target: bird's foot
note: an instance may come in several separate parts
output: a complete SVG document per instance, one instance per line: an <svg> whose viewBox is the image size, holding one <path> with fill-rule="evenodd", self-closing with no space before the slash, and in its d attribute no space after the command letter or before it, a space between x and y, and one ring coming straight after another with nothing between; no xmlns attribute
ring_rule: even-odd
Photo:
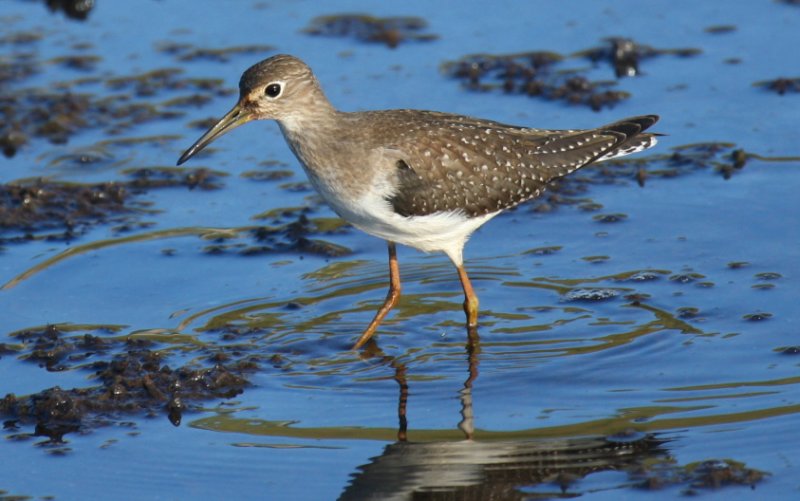
<svg viewBox="0 0 800 501"><path fill-rule="evenodd" d="M463 305L464 309L467 319L467 327L472 328L477 327L478 323L478 313L479 303L477 297L473 296L473 297L466 299Z"/></svg>

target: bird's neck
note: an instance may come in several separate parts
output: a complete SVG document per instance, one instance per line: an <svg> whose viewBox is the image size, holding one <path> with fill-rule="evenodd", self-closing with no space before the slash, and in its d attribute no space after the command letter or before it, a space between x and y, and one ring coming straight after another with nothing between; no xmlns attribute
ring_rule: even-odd
<svg viewBox="0 0 800 501"><path fill-rule="evenodd" d="M302 97L300 102L294 107L293 111L282 116L277 120L285 136L288 141L309 135L322 134L335 128L338 112L322 92L321 89L313 89Z"/></svg>
<svg viewBox="0 0 800 501"><path fill-rule="evenodd" d="M321 152L326 151L330 152L338 149L335 142L338 135L338 112L329 104L323 107L306 108L303 113L283 117L277 121L288 144L295 155L305 167L315 168L322 161Z"/></svg>

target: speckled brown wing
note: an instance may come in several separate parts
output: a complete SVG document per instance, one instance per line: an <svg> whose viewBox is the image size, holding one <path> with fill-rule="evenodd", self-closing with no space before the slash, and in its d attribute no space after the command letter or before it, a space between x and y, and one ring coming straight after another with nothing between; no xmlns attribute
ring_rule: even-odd
<svg viewBox="0 0 800 501"><path fill-rule="evenodd" d="M615 149L628 145L631 149L642 148L641 143L649 141L641 132L658 120L655 116L635 117L592 130L564 131L519 128L496 123L443 114L431 114L417 127L409 126L398 142L393 148L399 155L396 165L397 189L389 201L396 212L404 216L421 216L443 211L460 210L469 216L478 216L509 208L539 195L550 181L611 154Z"/></svg>

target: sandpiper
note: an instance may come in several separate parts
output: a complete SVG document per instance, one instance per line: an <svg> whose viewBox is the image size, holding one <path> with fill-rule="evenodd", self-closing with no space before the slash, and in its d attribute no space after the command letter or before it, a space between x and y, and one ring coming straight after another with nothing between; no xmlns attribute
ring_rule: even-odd
<svg viewBox="0 0 800 501"><path fill-rule="evenodd" d="M636 116L594 129L578 130L535 129L442 112L402 109L343 113L332 106L310 68L301 59L288 55L276 55L247 68L239 82L240 96L236 105L181 155L179 166L221 135L251 120L276 120L288 144L303 167L312 185L340 217L359 229L388 241L390 287L385 301L353 348L361 348L372 336L385 316L397 303L401 290L396 242L427 252L443 251L456 266L465 297L464 305L468 328L477 326L479 302L463 265L463 248L470 235L480 226L507 209L539 196L550 181L589 164L638 152L656 145L656 135L643 132L659 120L657 115Z"/></svg>

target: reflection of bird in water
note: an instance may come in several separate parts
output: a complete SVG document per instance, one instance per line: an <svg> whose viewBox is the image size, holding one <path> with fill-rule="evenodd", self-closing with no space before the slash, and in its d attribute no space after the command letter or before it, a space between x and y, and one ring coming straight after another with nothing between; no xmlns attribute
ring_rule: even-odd
<svg viewBox="0 0 800 501"><path fill-rule="evenodd" d="M416 499L437 500L468 499L505 501L531 499L533 494L521 490L545 483L556 483L562 490L551 494L558 495L566 492L571 483L592 473L604 471L630 470L652 458L664 456L667 451L660 445L664 442L646 434L637 438L616 441L612 438L593 437L585 438L504 441L416 442L397 442L386 446L382 454L361 467L339 499L344 500L403 500Z"/></svg>
<svg viewBox="0 0 800 501"><path fill-rule="evenodd" d="M362 347L400 297L401 286L395 244L400 243L425 251L442 251L455 263L465 296L464 306L469 327L477 326L478 300L463 265L462 250L468 238L480 226L507 209L538 196L551 181L592 163L626 155L652 147L656 142L655 135L644 132L659 119L653 115L628 118L598 128L582 130L556 130L527 128L447 113L413 110L387 110L349 113L337 111L327 99L309 66L293 56L277 55L250 67L241 78L239 103L179 158L180 165L221 135L251 120L275 119L315 188L338 215L361 230L389 241L390 290L385 301L354 347Z"/></svg>
<svg viewBox="0 0 800 501"><path fill-rule="evenodd" d="M572 482L594 472L630 469L650 458L662 456L667 452L660 446L664 441L645 434L614 437L591 437L558 439L474 440L474 423L472 389L478 377L480 342L476 329L468 329L467 358L467 376L460 391L461 417L458 426L466 440L417 442L407 441L408 432L407 405L409 394L407 367L395 357L384 355L373 339L367 344L363 353L364 358L378 358L394 370L394 376L399 386L398 415L399 420L398 441L385 447L382 454L360 467L339 500L406 500L410 499L441 500L464 499L487 500L519 500L532 498L520 489L544 483L558 483L564 492Z"/></svg>

